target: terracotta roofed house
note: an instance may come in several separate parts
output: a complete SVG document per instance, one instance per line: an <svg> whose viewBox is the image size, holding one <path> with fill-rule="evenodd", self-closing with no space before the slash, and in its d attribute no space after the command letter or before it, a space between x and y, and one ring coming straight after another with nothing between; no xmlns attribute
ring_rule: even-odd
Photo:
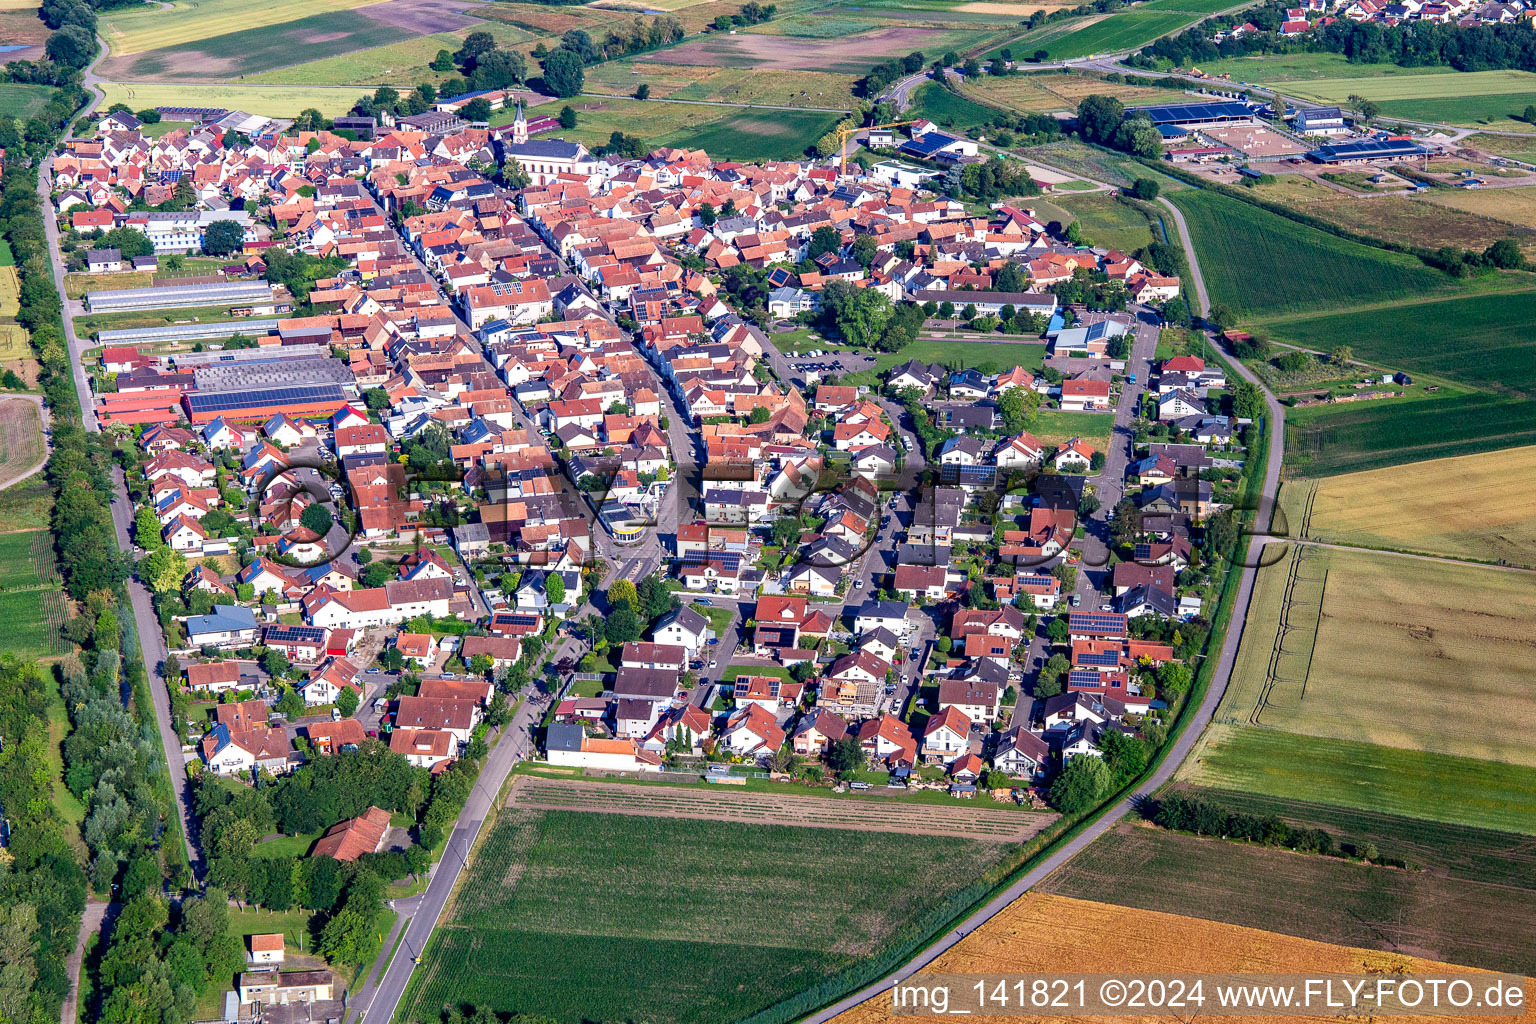
<svg viewBox="0 0 1536 1024"><path fill-rule="evenodd" d="M311 856L328 856L340 861L350 862L367 853L377 852L382 846L390 825L390 813L378 807L370 806L362 815L342 821L331 827L316 843L312 851Z"/></svg>

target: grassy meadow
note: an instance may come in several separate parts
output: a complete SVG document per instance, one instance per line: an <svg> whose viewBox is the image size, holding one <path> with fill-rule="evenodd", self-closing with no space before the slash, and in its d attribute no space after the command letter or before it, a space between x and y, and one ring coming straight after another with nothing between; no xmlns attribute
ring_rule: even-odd
<svg viewBox="0 0 1536 1024"><path fill-rule="evenodd" d="M1126 198L1094 194L1078 196L1057 196L1052 203L1071 213L1078 222L1084 238L1094 245L1114 248L1128 253L1162 239L1158 223L1159 208Z"/></svg>
<svg viewBox="0 0 1536 1024"><path fill-rule="evenodd" d="M1179 30L1202 19L1199 14L1173 9L1154 9L1145 6L1111 15L1050 42L1043 47L1051 60L1062 60L1091 55L1135 50L1162 36Z"/></svg>
<svg viewBox="0 0 1536 1024"><path fill-rule="evenodd" d="M1273 338L1325 352L1344 339L1358 357L1412 373L1433 373L1493 393L1525 398L1536 397L1536 290L1482 293L1470 292L1425 297L1417 301L1378 303L1360 309L1330 313L1306 314L1263 320L1263 332ZM1435 272L1426 270L1435 279L1446 280Z"/></svg>
<svg viewBox="0 0 1536 1024"><path fill-rule="evenodd" d="M962 840L847 830L795 828L577 812L506 810L482 842L443 925L435 934L400 1007L403 1020L433 1018L445 1001L550 1017L559 1021L642 1019L659 1023L738 1020L865 958L983 874L999 855L1000 846Z"/></svg>

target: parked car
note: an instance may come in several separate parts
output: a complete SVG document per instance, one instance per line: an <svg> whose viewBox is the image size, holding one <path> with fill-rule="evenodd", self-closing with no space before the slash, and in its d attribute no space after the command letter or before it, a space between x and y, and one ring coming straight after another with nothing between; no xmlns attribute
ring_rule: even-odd
<svg viewBox="0 0 1536 1024"><path fill-rule="evenodd" d="M849 783L849 788L852 790L868 790L870 787L868 783L864 782L856 782Z"/></svg>
<svg viewBox="0 0 1536 1024"><path fill-rule="evenodd" d="M707 765L706 773L712 775L729 775L729 768L725 765L715 764Z"/></svg>
<svg viewBox="0 0 1536 1024"><path fill-rule="evenodd" d="M333 708L331 714L332 722L340 721L342 717L341 713L338 708Z"/></svg>

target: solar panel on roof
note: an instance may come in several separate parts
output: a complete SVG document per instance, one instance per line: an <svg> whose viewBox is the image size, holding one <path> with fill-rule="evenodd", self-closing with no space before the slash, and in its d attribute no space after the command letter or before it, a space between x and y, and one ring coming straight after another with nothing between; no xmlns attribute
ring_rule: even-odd
<svg viewBox="0 0 1536 1024"><path fill-rule="evenodd" d="M1069 670L1068 677L1068 686L1082 686L1097 687L1103 684L1100 674L1096 671L1090 670Z"/></svg>
<svg viewBox="0 0 1536 1024"><path fill-rule="evenodd" d="M1093 631L1116 631L1124 629L1127 623L1124 615L1110 613L1070 613L1069 618L1069 629L1074 632Z"/></svg>
<svg viewBox="0 0 1536 1024"><path fill-rule="evenodd" d="M1113 667L1118 665L1119 659L1118 652L1111 651L1109 652L1093 652L1084 654L1078 657L1078 663L1085 665L1106 666Z"/></svg>
<svg viewBox="0 0 1536 1024"><path fill-rule="evenodd" d="M1234 101L1153 106L1130 108L1128 116L1145 115L1155 124L1185 121L1199 121L1252 116L1246 104Z"/></svg>
<svg viewBox="0 0 1536 1024"><path fill-rule="evenodd" d="M344 402L346 397L340 385L307 385L271 388L253 392L230 392L214 394L193 394L186 397L189 409L194 412L222 412L273 405L325 402L331 401Z"/></svg>

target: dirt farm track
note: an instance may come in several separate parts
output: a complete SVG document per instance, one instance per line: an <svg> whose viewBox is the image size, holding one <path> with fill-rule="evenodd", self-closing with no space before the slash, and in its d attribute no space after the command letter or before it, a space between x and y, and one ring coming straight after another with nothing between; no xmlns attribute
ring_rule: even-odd
<svg viewBox="0 0 1536 1024"><path fill-rule="evenodd" d="M945 805L871 799L842 799L793 794L776 794L656 785L645 786L521 776L514 780L505 805L528 810L561 810L725 821L754 824L850 829L952 837L984 842L1023 842L1053 820L1055 815L987 805L991 801Z"/></svg>

